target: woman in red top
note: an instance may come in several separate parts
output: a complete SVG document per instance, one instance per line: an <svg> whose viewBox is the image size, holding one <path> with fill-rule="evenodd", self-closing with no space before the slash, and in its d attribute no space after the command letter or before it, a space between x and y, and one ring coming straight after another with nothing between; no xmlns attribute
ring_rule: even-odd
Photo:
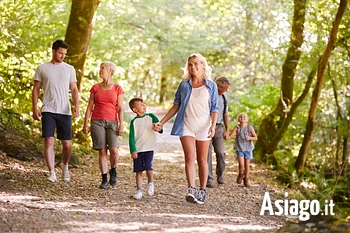
<svg viewBox="0 0 350 233"><path fill-rule="evenodd" d="M117 174L116 169L118 158L118 136L122 136L124 132L123 129L123 98L124 90L117 84L113 83L112 78L116 70L116 67L114 63L108 61L102 63L100 66L100 77L104 80L100 83L96 84L91 88L89 102L86 110L83 131L86 135L89 131L88 122L91 116L91 135L94 149L99 151L99 165L102 176L102 181L99 187L103 189L107 189L108 183L113 187L116 185ZM108 167L108 156L107 149L110 153L110 160L111 168L109 172L110 176L109 183L107 177Z"/></svg>

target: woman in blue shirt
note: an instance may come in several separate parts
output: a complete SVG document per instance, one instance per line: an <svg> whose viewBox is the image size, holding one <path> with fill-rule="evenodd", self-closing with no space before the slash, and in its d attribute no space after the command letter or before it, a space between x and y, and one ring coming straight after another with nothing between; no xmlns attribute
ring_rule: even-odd
<svg viewBox="0 0 350 233"><path fill-rule="evenodd" d="M177 89L173 105L161 121L156 126L161 127L171 118L177 113L171 135L175 135L179 136L184 151L186 176L188 185L188 191L186 197L187 202L204 204L206 193L206 187L208 172L207 158L210 141L215 133L216 122L218 114L218 93L216 83L211 80L211 69L208 65L206 59L199 53L190 55L186 63L182 80ZM195 159L197 159L200 184L200 188L197 193L195 186Z"/></svg>

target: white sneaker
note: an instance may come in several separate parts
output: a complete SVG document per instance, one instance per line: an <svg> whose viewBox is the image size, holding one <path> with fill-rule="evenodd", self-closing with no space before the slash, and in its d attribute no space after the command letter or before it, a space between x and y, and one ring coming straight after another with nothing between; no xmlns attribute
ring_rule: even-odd
<svg viewBox="0 0 350 233"><path fill-rule="evenodd" d="M48 179L48 181L52 182L56 182L57 180L56 176L55 171L50 171L50 175Z"/></svg>
<svg viewBox="0 0 350 233"><path fill-rule="evenodd" d="M63 165L63 172L62 177L64 181L70 181L70 175L68 169L68 165Z"/></svg>
<svg viewBox="0 0 350 233"><path fill-rule="evenodd" d="M151 182L149 183L148 184L148 188L147 192L149 196L152 196L154 193L154 184L155 183Z"/></svg>
<svg viewBox="0 0 350 233"><path fill-rule="evenodd" d="M135 193L134 198L138 200L142 198L142 191L141 190L137 190L136 195Z"/></svg>

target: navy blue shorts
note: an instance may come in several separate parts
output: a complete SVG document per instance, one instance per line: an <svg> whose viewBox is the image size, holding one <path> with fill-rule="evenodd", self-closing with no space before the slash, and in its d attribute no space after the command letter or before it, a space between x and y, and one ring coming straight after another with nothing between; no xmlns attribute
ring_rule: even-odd
<svg viewBox="0 0 350 233"><path fill-rule="evenodd" d="M72 116L70 115L56 114L55 113L43 112L42 115L42 136L43 138L50 137L54 137L55 130L57 127L57 138L60 140L72 140Z"/></svg>
<svg viewBox="0 0 350 233"><path fill-rule="evenodd" d="M133 172L142 172L146 170L153 170L152 166L154 151L147 151L145 152L138 152L138 158L133 160L134 167Z"/></svg>

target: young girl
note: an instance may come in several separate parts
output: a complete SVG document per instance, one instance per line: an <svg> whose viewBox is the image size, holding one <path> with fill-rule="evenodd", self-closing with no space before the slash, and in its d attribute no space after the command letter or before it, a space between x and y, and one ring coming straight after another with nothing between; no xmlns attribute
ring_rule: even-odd
<svg viewBox="0 0 350 233"><path fill-rule="evenodd" d="M232 138L233 135L236 135L236 139L234 144L234 148L236 152L239 165L239 173L236 181L240 185L244 179L244 187L250 187L251 185L249 179L249 168L250 162L253 158L253 154L252 152L254 148L253 141L257 141L257 136L255 131L248 121L248 117L246 113L240 113L237 118L239 124L235 126L230 134L228 139Z"/></svg>

